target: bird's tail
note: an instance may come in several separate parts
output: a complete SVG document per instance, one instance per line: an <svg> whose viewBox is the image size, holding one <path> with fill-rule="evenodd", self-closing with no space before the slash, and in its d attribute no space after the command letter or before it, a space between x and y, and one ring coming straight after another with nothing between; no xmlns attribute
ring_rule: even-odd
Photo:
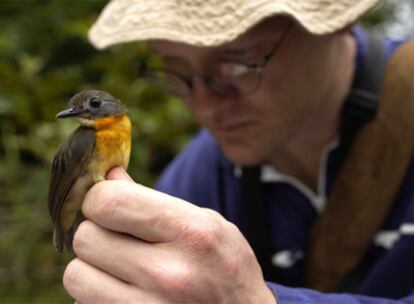
<svg viewBox="0 0 414 304"><path fill-rule="evenodd" d="M64 246L64 233L62 229L60 227L56 226L55 225L53 232L53 244L56 252L58 253L62 253Z"/></svg>

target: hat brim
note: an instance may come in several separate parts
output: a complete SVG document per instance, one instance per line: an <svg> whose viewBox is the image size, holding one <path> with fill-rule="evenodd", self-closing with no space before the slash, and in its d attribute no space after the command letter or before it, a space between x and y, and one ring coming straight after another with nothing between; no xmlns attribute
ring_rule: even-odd
<svg viewBox="0 0 414 304"><path fill-rule="evenodd" d="M310 33L319 35L331 33L346 27L379 2L379 0L316 0L312 1L306 0L236 0L220 1L214 0L194 1L194 5L189 5L187 1L179 1L147 0L140 1L122 0L112 0L104 9L96 22L91 28L88 34L90 42L98 49L103 49L112 45L136 41L157 40L166 40L198 46L216 46L224 44L233 40L253 26L268 17L279 15L291 16ZM180 7L176 2L187 4Z"/></svg>

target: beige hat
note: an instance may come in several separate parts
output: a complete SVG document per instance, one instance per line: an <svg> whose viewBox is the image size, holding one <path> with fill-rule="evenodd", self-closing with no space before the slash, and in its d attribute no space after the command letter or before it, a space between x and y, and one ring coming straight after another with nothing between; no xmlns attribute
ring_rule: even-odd
<svg viewBox="0 0 414 304"><path fill-rule="evenodd" d="M161 39L201 46L216 46L231 41L262 20L267 17L280 14L293 16L308 31L315 34L322 34L334 32L351 23L376 4L380 0L112 0L107 5L89 32L89 38L93 45L100 49L116 44L136 41Z"/></svg>

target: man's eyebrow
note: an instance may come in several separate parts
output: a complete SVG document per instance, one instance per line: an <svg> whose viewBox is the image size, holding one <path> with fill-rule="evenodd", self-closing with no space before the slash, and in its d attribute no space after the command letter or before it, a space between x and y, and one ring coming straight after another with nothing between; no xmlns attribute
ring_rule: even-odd
<svg viewBox="0 0 414 304"><path fill-rule="evenodd" d="M164 54L166 55L159 54L161 55L159 55L162 61L167 64L172 64L184 67L186 67L190 66L189 62L184 58L180 56L174 55Z"/></svg>
<svg viewBox="0 0 414 304"><path fill-rule="evenodd" d="M159 54L159 55L163 60L172 61L183 61L184 63L185 59L182 57L177 55L165 54Z"/></svg>
<svg viewBox="0 0 414 304"><path fill-rule="evenodd" d="M161 46L154 45L154 44L150 42L150 43L147 44L150 52L156 54L158 56L163 58L176 57L178 58L180 56L176 55L172 55L167 53L166 55L164 52L164 48Z"/></svg>
<svg viewBox="0 0 414 304"><path fill-rule="evenodd" d="M239 47L228 47L218 50L218 53L221 55L238 55L240 56L245 54L247 49L250 47L246 46L241 46Z"/></svg>
<svg viewBox="0 0 414 304"><path fill-rule="evenodd" d="M225 46L219 49L219 54L224 55L233 55L240 56L245 55L247 51L255 48L259 46L265 42L256 39L252 40L246 40L248 39L239 42L239 43L232 45Z"/></svg>
<svg viewBox="0 0 414 304"><path fill-rule="evenodd" d="M183 56L179 55L164 53L163 52L158 50L159 49L151 49L152 52L162 60L168 62L180 62L185 63L187 62L185 58Z"/></svg>

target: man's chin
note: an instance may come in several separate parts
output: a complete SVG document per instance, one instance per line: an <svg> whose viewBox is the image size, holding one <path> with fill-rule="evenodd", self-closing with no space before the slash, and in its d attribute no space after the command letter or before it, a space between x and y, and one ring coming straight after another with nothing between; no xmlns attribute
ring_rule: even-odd
<svg viewBox="0 0 414 304"><path fill-rule="evenodd" d="M240 147L231 147L225 146L227 147L222 147L222 150L226 157L232 162L239 165L246 166L252 166L257 165L263 163L263 158L259 157L259 155L253 151L249 149Z"/></svg>

